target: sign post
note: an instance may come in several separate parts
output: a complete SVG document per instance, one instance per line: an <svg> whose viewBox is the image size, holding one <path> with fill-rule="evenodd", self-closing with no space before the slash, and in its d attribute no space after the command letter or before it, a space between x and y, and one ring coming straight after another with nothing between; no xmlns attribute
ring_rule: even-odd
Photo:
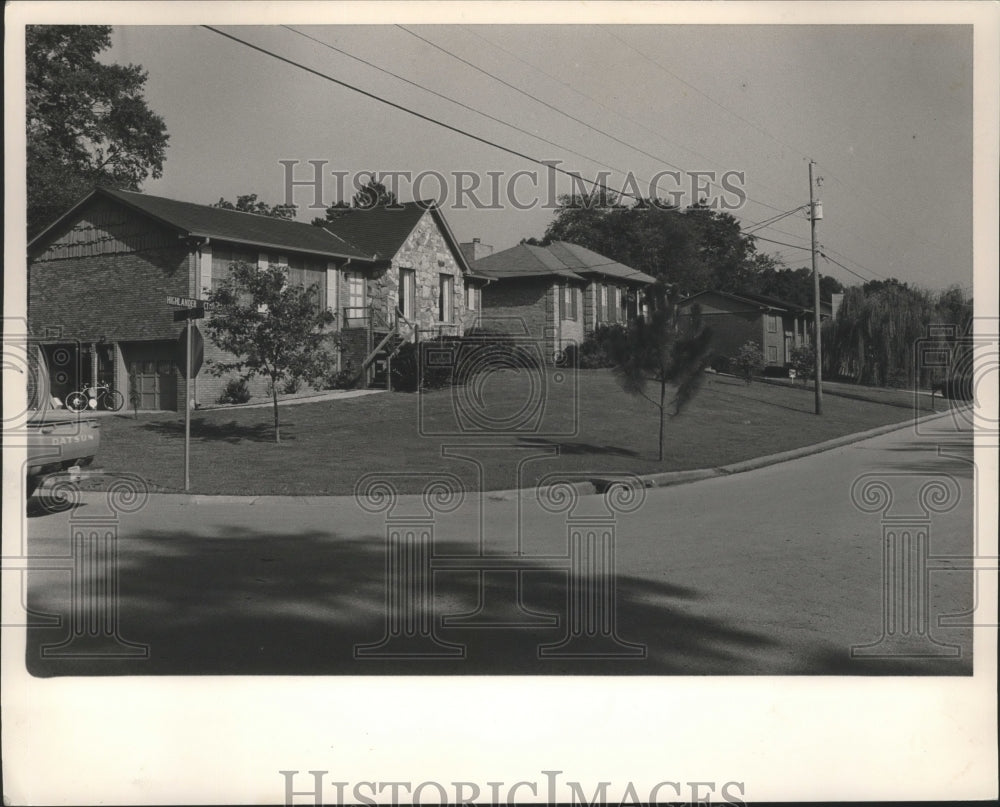
<svg viewBox="0 0 1000 807"><path fill-rule="evenodd" d="M174 313L174 321L185 320L185 329L180 338L184 345L178 345L177 358L183 363L185 383L184 388L184 491L190 491L190 430L191 408L191 382L193 377L197 375L202 363L203 351L200 333L192 327L192 320L205 317L204 302L193 298L172 297L168 296L165 302L183 309ZM192 356L193 344L197 336L198 352L197 356Z"/></svg>
<svg viewBox="0 0 1000 807"><path fill-rule="evenodd" d="M190 488L190 429L191 391L190 387L191 379L191 321L190 317L186 322L186 333L185 388L185 432L184 455L184 489L187 493Z"/></svg>

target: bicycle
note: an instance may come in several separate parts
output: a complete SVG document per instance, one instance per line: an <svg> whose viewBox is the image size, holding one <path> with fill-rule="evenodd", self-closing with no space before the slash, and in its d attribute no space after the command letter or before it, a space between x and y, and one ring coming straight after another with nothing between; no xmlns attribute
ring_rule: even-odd
<svg viewBox="0 0 1000 807"><path fill-rule="evenodd" d="M103 403L104 407L111 411L118 411L124 406L125 400L124 395L106 382L90 387L86 387L81 391L75 391L67 395L65 402L66 408L78 412L83 411L89 407L96 409Z"/></svg>

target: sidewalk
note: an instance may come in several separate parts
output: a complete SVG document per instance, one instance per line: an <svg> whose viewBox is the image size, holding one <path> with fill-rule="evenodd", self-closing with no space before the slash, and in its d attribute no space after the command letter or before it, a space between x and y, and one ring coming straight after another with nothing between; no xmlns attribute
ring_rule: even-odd
<svg viewBox="0 0 1000 807"><path fill-rule="evenodd" d="M279 397L278 406L285 406L351 398L385 392L385 389L361 389L357 390L333 390L296 396ZM243 410L269 407L273 407L273 400L257 400L243 404L215 404L198 406L194 411L203 412L239 409Z"/></svg>

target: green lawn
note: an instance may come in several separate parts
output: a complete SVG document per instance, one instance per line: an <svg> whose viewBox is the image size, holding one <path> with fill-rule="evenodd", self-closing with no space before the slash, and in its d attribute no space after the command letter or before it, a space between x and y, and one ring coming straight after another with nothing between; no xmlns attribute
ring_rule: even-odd
<svg viewBox="0 0 1000 807"><path fill-rule="evenodd" d="M414 475L443 470L458 475L467 485L496 490L531 485L554 471L601 473L627 470L638 474L712 467L794 448L913 417L903 406L825 395L823 417L814 416L811 387L788 388L755 383L749 386L732 377L712 376L683 415L668 421L666 457L662 463L656 460L657 410L649 402L624 394L609 371L581 371L577 377L552 369L545 378L509 371L480 376L482 384L417 394L389 393L281 408L282 444L272 443L271 408L195 412L192 417L191 492L206 494L351 494L359 477L372 472L407 472L397 483L402 492L420 491L425 483ZM102 418L102 449L96 465L108 472L137 472L159 490L177 491L183 488L183 418L176 413L121 415ZM465 461L441 454L445 447L475 458ZM521 423L517 434L499 432ZM519 484L516 468L523 462Z"/></svg>

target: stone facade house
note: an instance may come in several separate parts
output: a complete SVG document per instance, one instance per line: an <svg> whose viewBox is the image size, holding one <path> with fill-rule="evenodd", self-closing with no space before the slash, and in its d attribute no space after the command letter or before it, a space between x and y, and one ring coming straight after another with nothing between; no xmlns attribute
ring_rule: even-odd
<svg viewBox="0 0 1000 807"><path fill-rule="evenodd" d="M544 355L555 358L570 344L578 344L599 325L625 323L645 311L644 289L655 282L655 278L578 245L557 241L543 247L523 243L501 252L485 254L490 250L477 242L462 245L466 252L478 256L472 263L474 271L493 279L483 292L483 317L486 324L492 320L515 319L523 323L522 332L527 333L542 344Z"/></svg>
<svg viewBox="0 0 1000 807"><path fill-rule="evenodd" d="M761 347L766 367L783 367L790 362L793 348L810 345L812 336L814 315L812 309L766 296L747 293L736 294L716 291L704 291L686 298L678 303L680 314L690 314L693 305L699 305L704 322L713 329L713 350L721 356L734 357L742 345L751 340ZM830 318L829 303L821 303L821 318Z"/></svg>
<svg viewBox="0 0 1000 807"><path fill-rule="evenodd" d="M395 329L405 338L463 332L476 318L484 279L473 274L439 210L431 202L353 212L324 227L125 191L98 188L32 240L28 246L28 317L31 336L42 345L50 371L52 394L60 398L95 381L107 381L124 393L135 389L142 409L176 409L185 396L184 382L174 363L174 346L184 323L176 321L169 297L200 299L226 276L232 262L287 266L290 282L317 287L320 305L336 313L332 330L342 335L339 364L360 369L383 334ZM192 386L190 398L199 404L214 404L227 381L203 370ZM224 358L223 352L206 338L205 363Z"/></svg>

